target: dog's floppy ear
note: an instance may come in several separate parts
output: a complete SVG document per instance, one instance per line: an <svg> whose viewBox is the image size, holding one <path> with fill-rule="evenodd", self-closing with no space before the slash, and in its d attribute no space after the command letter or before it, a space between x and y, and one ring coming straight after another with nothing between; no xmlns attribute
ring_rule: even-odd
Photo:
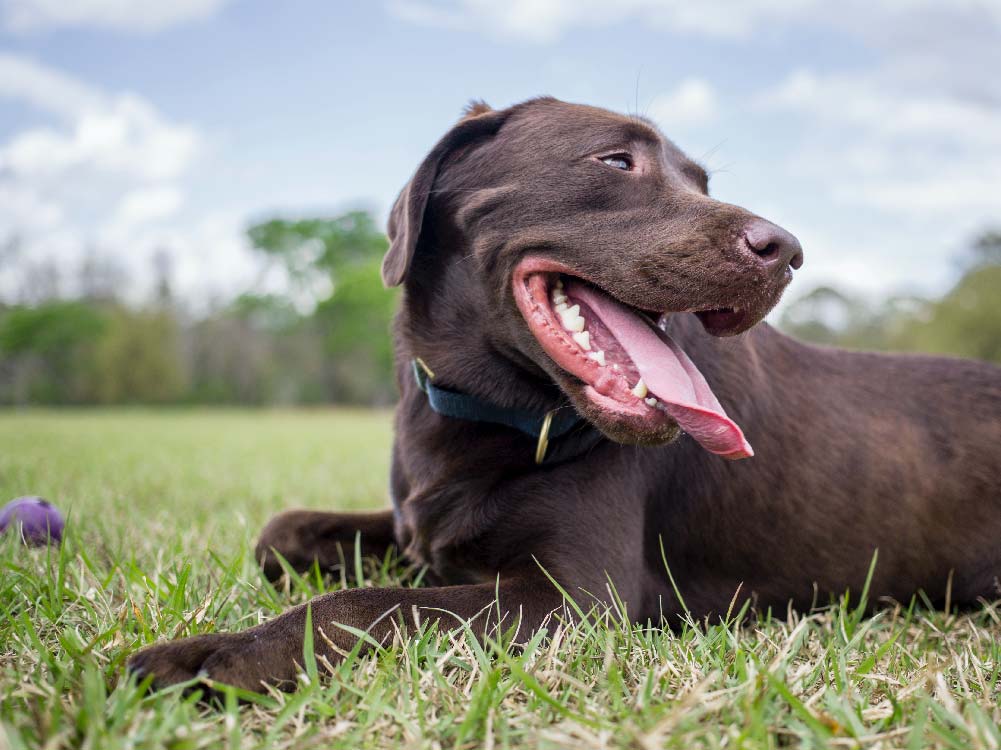
<svg viewBox="0 0 1001 750"><path fill-rule="evenodd" d="M398 197L390 214L387 227L390 245L382 263L382 276L385 286L397 286L403 282L411 265L419 242L424 216L430 194L443 161L454 151L473 142L479 138L491 136L498 131L506 117L506 111L494 111L482 101L474 101L465 109L464 116L432 149Z"/></svg>

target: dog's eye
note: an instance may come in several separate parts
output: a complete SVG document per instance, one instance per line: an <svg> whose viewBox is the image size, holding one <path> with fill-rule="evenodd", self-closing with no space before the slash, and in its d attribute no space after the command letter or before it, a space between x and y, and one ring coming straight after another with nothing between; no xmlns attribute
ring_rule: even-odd
<svg viewBox="0 0 1001 750"><path fill-rule="evenodd" d="M626 154L616 154L601 158L600 160L605 164L611 167L625 171L630 171L633 167L633 163L631 157Z"/></svg>

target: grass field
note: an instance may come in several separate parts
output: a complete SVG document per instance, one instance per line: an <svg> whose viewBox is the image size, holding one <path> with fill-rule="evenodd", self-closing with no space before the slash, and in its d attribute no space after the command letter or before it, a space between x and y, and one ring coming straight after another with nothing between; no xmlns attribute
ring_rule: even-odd
<svg viewBox="0 0 1001 750"><path fill-rule="evenodd" d="M45 495L69 514L68 537L60 550L29 550L7 537L0 548L0 748L451 747L732 747L1001 748L1001 616L993 604L965 614L946 614L913 606L889 608L867 618L853 601L813 613L663 632L624 624L611 614L594 624L554 628L521 651L481 649L466 632L427 632L350 661L293 695L275 695L241 706L232 695L223 708L206 708L176 691L147 696L121 678L123 662L133 650L159 639L250 626L328 587L413 584L418 575L386 564L369 566L361 582L353 569L322 581L313 576L273 588L260 576L251 555L256 533L272 513L291 506L346 509L384 506L390 431L387 413L321 412L88 412L0 414L0 500L31 493Z"/></svg>

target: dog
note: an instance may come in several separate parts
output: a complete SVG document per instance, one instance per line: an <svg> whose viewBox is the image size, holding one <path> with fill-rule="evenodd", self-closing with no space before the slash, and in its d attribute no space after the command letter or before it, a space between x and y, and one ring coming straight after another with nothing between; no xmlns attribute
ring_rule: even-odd
<svg viewBox="0 0 1001 750"><path fill-rule="evenodd" d="M676 626L682 617L715 618L748 601L760 610L809 607L869 584L870 599L907 600L920 590L934 603L968 603L1001 595L1001 370L982 363L942 358L856 353L800 343L759 322L778 300L804 257L795 236L746 210L709 197L707 173L644 119L540 97L499 111L475 102L426 157L391 209L383 279L404 289L393 332L399 390L391 473L392 511L361 515L292 511L275 517L263 531L256 553L270 579L281 575L280 556L296 569L337 566L360 537L361 553L382 556L391 546L429 571L430 588L344 590L318 597L309 604L316 653L334 662L358 640L343 624L381 641L422 621L472 622L481 633L517 622L520 634L535 632L554 611L586 614L592 605L616 605L636 621ZM130 669L161 687L201 676L249 690L294 687L307 624L306 605L244 632L201 635L149 647L130 658Z"/></svg>

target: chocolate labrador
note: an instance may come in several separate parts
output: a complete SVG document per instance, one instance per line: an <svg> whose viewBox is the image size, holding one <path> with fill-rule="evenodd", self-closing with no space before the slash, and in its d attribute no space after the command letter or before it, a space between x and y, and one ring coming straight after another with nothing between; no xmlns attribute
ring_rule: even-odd
<svg viewBox="0 0 1001 750"><path fill-rule="evenodd" d="M968 603L1001 595L1001 371L982 363L927 357L856 353L802 344L759 322L779 298L803 258L798 240L778 226L709 196L706 172L643 119L541 97L500 111L476 103L430 152L396 202L390 217L383 281L404 291L394 330L400 401L396 411L391 483L393 510L361 516L299 511L282 514L267 525L257 551L268 576L280 575L279 554L296 569L333 566L352 553L358 531L363 554L382 555L391 544L430 572L433 588L343 590L310 602L316 652L332 660L358 643L346 625L380 641L423 620L471 620L479 633L517 621L522 634L534 631L570 597L583 610L616 602L635 621L674 624L684 615L716 617L748 598L759 608L805 607L863 585L877 549L871 596L906 600L921 589L934 602ZM304 605L245 632L202 635L149 647L131 658L130 667L162 686L202 675L254 691L266 684L292 687L302 658L307 609Z"/></svg>

